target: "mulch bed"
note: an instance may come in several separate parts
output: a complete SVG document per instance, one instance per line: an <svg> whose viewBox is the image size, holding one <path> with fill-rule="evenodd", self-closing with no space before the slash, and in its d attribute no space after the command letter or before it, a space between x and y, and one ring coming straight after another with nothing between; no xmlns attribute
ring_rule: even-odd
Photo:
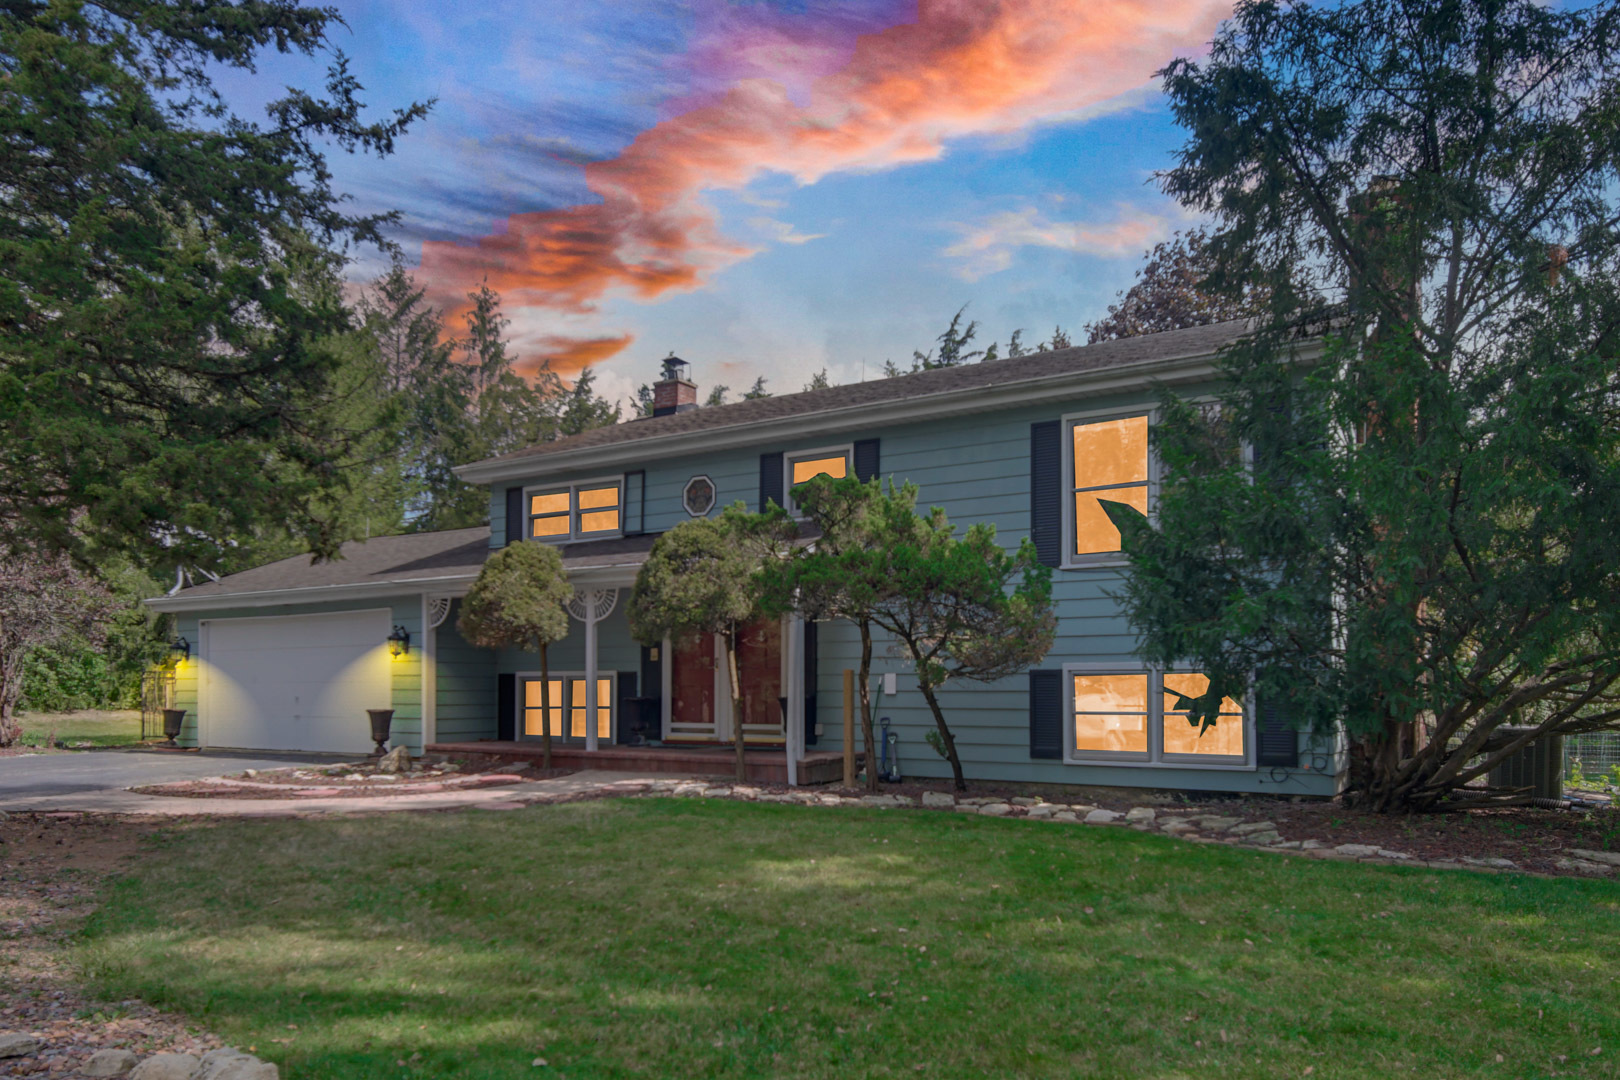
<svg viewBox="0 0 1620 1080"><path fill-rule="evenodd" d="M142 1057L165 1050L200 1055L223 1044L220 1040L181 1018L136 1001L104 1002L87 996L67 958L69 941L96 903L96 895L106 878L135 853L154 820L109 815L0 813L0 1032L25 1032L40 1038L44 1045L38 1054L0 1061L0 1075L25 1077L70 1076L96 1049L125 1048Z"/></svg>

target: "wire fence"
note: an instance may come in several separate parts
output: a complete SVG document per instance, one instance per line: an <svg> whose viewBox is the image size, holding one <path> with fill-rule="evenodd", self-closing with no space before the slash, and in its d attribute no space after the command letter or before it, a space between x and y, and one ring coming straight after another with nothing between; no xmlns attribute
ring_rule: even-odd
<svg viewBox="0 0 1620 1080"><path fill-rule="evenodd" d="M1564 773L1567 782L1579 778L1591 783L1620 784L1620 733L1605 732L1565 736Z"/></svg>

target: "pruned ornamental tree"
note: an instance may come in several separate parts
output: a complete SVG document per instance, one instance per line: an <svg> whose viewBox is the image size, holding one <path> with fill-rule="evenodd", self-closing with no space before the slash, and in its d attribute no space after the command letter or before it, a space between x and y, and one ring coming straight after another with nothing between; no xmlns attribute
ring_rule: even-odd
<svg viewBox="0 0 1620 1080"><path fill-rule="evenodd" d="M66 644L98 644L104 636L104 626L118 605L110 592L75 568L65 556L40 557L13 553L0 553L0 747L10 747L20 738L21 728L14 714L23 692L25 663L31 651Z"/></svg>
<svg viewBox="0 0 1620 1080"><path fill-rule="evenodd" d="M792 489L794 505L819 534L813 544L797 551L794 557L766 566L762 581L768 611L797 611L811 619L845 619L856 627L861 639L858 678L861 728L867 763L866 786L875 792L879 785L870 685L876 610L890 596L893 585L887 554L876 533L879 503L886 497L879 480L863 482L851 475L836 479L821 474Z"/></svg>
<svg viewBox="0 0 1620 1080"><path fill-rule="evenodd" d="M889 589L871 608L871 621L892 636L896 650L912 662L920 690L931 711L943 756L949 761L957 790L967 790L957 747L937 694L950 679L989 683L1025 671L1046 656L1055 638L1056 618L1051 605L1051 570L1039 562L1034 545L1027 538L1010 554L997 540L994 525L976 524L957 538L942 509L935 507L923 516L916 512L917 487L912 483L897 488L891 480L882 495L871 503L868 533L874 551L880 552Z"/></svg>
<svg viewBox="0 0 1620 1080"><path fill-rule="evenodd" d="M341 362L328 342L349 325L336 282L342 249L354 242L380 242L385 216L352 214L332 188L326 146L383 154L427 107L412 104L372 123L364 119L360 84L330 40L341 26L336 9L290 2L15 0L0 7L0 412L0 542L16 550L71 551L84 562L116 550L155 562L218 566L233 539L266 528L290 530L319 555L333 555L340 540L325 512L343 481L331 464L351 437L330 416L333 374ZM235 114L214 81L218 72L248 72L266 50L332 57L323 96L292 88L257 121Z"/></svg>
<svg viewBox="0 0 1620 1080"><path fill-rule="evenodd" d="M718 517L687 519L658 537L637 575L627 610L630 632L640 643L652 645L693 634L718 635L725 644L737 781L746 781L743 730L745 720L737 658L737 640L740 629L766 614L762 572L766 566L788 557L798 530L787 512L771 503L763 513L750 513L741 502L725 508Z"/></svg>
<svg viewBox="0 0 1620 1080"><path fill-rule="evenodd" d="M574 587L568 582L557 547L541 542L521 542L500 549L488 558L463 602L457 625L462 636L473 644L489 649L512 648L537 650L540 658L543 768L552 767L551 714L548 646L565 638L569 629L568 603L574 596Z"/></svg>
<svg viewBox="0 0 1620 1080"><path fill-rule="evenodd" d="M1162 73L1174 114L1189 136L1162 186L1192 210L1212 215L1210 288L1265 288L1273 304L1260 329L1225 355L1219 408L1196 408L1167 397L1156 441L1164 475L1155 523L1116 506L1132 567L1124 597L1150 662L1195 662L1212 680L1196 709L1203 718L1250 685L1304 729L1346 728L1353 741L1352 784L1362 806L1385 811L1470 806L1523 794L1481 789L1494 765L1541 736L1614 728L1620 720L1620 144L1620 16L1613 1L1566 9L1525 0L1363 0L1340 5L1242 3L1204 60L1176 60Z"/></svg>

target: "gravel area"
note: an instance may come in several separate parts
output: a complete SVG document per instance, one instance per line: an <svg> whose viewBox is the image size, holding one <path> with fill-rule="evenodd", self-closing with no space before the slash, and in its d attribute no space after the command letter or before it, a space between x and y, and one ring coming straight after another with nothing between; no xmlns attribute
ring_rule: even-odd
<svg viewBox="0 0 1620 1080"><path fill-rule="evenodd" d="M140 794L205 799L253 799L284 800L342 797L384 798L392 796L471 790L569 775L571 770L545 770L527 763L466 765L447 762L418 763L409 774L380 772L376 759L336 764L243 771L214 777L134 787L129 789Z"/></svg>
<svg viewBox="0 0 1620 1080"><path fill-rule="evenodd" d="M106 1002L87 997L69 960L69 940L95 907L97 890L134 852L154 822L130 817L20 813L0 816L0 1033L24 1033L40 1040L38 1052L0 1061L0 1075L11 1077L70 1077L97 1050L122 1047L142 1057L164 1050L201 1055L222 1045L219 1039L176 1016L158 1011L138 1001Z"/></svg>

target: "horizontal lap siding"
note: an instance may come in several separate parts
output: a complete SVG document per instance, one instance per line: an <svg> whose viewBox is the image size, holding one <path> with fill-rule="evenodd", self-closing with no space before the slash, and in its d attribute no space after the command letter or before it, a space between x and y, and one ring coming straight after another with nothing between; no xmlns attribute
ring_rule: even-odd
<svg viewBox="0 0 1620 1080"><path fill-rule="evenodd" d="M641 659L639 646L630 636L624 610L630 590L620 590L618 607L598 626L598 671L603 674L621 671L639 670ZM576 619L570 619L568 637L548 646L547 657L550 670L554 672L582 672L585 668L585 625ZM499 652L498 671L502 673L538 672L540 668L538 652L510 649Z"/></svg>
<svg viewBox="0 0 1620 1080"><path fill-rule="evenodd" d="M880 477L919 485L919 507L940 506L961 531L978 522L996 525L998 541L1011 550L1030 534L1030 424L1081 412L1151 407L1154 395L1143 393L1054 401L1046 405L917 424L875 427L843 435L797 438L736 451L646 461L646 531L659 532L689 518L679 503L687 479L702 474L715 481L718 507L740 500L757 510L760 455L851 444L860 439L882 438ZM1028 678L1023 673L994 685L949 685L940 696L970 779L1332 794L1332 776L1303 772L1272 778L1257 773L1067 765L1029 757ZM1138 639L1110 594L1119 590L1122 570L1054 571L1053 592L1059 623L1055 646L1039 667L1053 670L1069 663L1138 664L1133 654ZM899 695L879 705L879 715L890 715L899 738L902 768L911 775L949 776L948 765L922 740L933 720L903 662L878 645L873 671L898 671ZM822 624L817 694L821 734L816 750L836 750L841 744L843 669L858 664L858 636L851 625ZM617 611L603 631L600 667L605 671L636 669L638 658ZM576 632L553 651L553 666L575 670L583 666L581 635ZM516 670L516 657L503 653L501 671ZM502 512L497 497L491 513Z"/></svg>
<svg viewBox="0 0 1620 1080"><path fill-rule="evenodd" d="M494 653L471 645L460 634L457 625L463 601L453 601L449 615L436 631L437 670L436 679L436 739L442 742L496 737L496 665Z"/></svg>

